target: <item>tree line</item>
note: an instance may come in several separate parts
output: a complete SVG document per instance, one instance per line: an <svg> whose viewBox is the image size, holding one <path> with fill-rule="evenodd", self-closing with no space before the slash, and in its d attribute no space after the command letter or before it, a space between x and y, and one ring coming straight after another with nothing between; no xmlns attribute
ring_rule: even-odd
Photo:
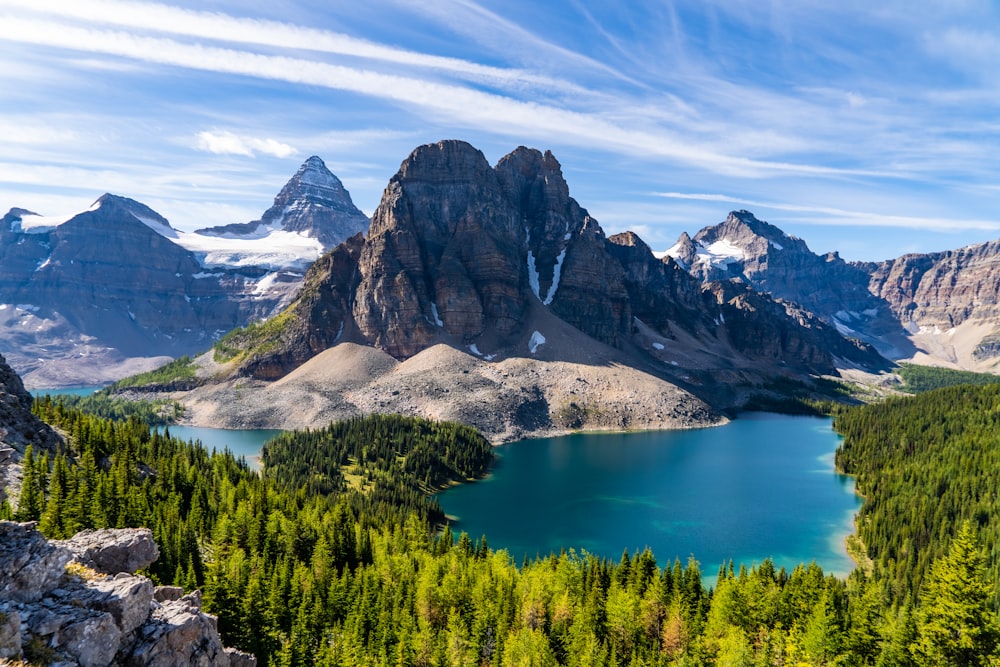
<svg viewBox="0 0 1000 667"><path fill-rule="evenodd" d="M263 665L408 665L412 666L647 665L984 665L997 656L996 588L988 573L993 557L979 549L977 536L990 546L989 522L958 512L951 523L942 522L929 544L933 554L921 576L899 577L880 542L861 532L876 565L871 577L859 568L846 581L827 575L816 564L803 564L789 572L766 561L751 567L723 566L709 589L695 560L660 564L648 550L613 561L569 550L518 566L503 549L434 526L433 502L425 492L453 480L478 476L488 464L489 450L459 427L397 417L372 417L286 435L267 445L263 476L226 451L210 454L199 445L154 432L137 417L115 421L38 401L38 415L68 434L70 450L51 455L26 454L24 483L16 512L3 505L0 515L36 521L49 537L64 537L84 527L149 525L162 552L148 573L155 581L203 589L206 609L218 615L224 641L254 653ZM875 435L864 441L891 450L905 421L887 404L884 414L849 410L836 418L846 437L841 461L871 500L884 482L878 472L881 459L864 456L851 421L862 420ZM950 483L964 489L973 470L959 464ZM889 495L861 523L897 509ZM911 514L902 515L898 528L912 533Z"/></svg>

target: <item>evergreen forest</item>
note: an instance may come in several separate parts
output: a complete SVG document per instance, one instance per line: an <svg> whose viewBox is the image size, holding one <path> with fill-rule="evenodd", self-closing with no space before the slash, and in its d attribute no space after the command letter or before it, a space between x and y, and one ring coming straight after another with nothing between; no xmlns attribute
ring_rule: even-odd
<svg viewBox="0 0 1000 667"><path fill-rule="evenodd" d="M570 551L518 564L483 538L450 533L432 491L486 474L493 457L489 446L475 431L464 426L396 416L359 417L318 430L287 433L266 445L262 475L228 452L215 453L151 429L137 414L112 420L45 397L34 402L36 414L68 435L68 450L52 455L27 451L18 509L0 505L0 517L36 521L47 536L61 539L87 527L149 526L162 552L147 574L155 580L203 590L206 610L217 615L225 643L255 653L261 665L490 666L829 665L911 666L996 664L998 657L998 511L995 475L1000 454L1000 386L947 388L873 405L837 410L835 425L845 438L837 459L840 467L854 476L866 501L858 522L860 566L844 581L810 563L785 571L770 563L721 567L713 586L706 589L697 561L659 563L648 550L613 561Z"/></svg>

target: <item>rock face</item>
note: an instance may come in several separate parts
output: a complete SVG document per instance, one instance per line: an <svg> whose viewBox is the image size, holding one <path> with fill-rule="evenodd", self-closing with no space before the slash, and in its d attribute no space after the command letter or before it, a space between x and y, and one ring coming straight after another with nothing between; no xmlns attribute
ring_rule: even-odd
<svg viewBox="0 0 1000 667"><path fill-rule="evenodd" d="M20 229L26 219L8 213L0 223L0 342L9 352L11 362L26 378L44 386L59 385L62 377L66 383L94 384L114 379L103 375L101 366L121 366L126 359L147 359L145 367L155 366L172 356L194 352L211 344L213 337L249 320L256 306L239 298L261 274L220 271L207 274L195 256L166 237L174 232L160 216L136 201L105 194L90 209L55 227Z"/></svg>
<svg viewBox="0 0 1000 667"><path fill-rule="evenodd" d="M359 263L361 279L352 310L362 336L394 357L409 357L436 342L440 331L470 343L488 329L507 337L518 327L524 315L524 295L528 283L526 266L520 262L524 242L516 213L507 200L492 169L480 152L461 142L444 142L414 151L391 180L376 211Z"/></svg>
<svg viewBox="0 0 1000 667"><path fill-rule="evenodd" d="M817 316L844 336L870 343L885 355L898 358L910 350L903 328L887 304L869 291L870 273L863 267L845 262L835 253L821 255L813 254L803 240L789 236L776 227L743 210L731 212L723 223L702 229L692 239L685 233L667 253L700 280L736 279L776 298L794 303Z"/></svg>
<svg viewBox="0 0 1000 667"><path fill-rule="evenodd" d="M297 411L318 421L367 411L396 411L433 416L454 415L476 425L496 439L545 434L559 427L657 427L711 422L708 409L686 391L715 402L721 384L755 385L772 376L835 373L838 363L879 367L887 363L867 346L846 341L832 328L798 309L726 281L703 284L672 259L658 260L635 233L607 238L598 223L572 197L553 154L520 147L491 167L481 152L463 141L446 141L417 148L403 163L386 188L367 237L353 237L312 266L298 300L266 326L235 332L219 348L214 361L201 360L207 387L185 398L213 408L207 421L248 426L287 427L293 422L277 408L296 396ZM329 348L351 343L375 349L393 364L414 359L416 368L432 357L440 361L434 373L449 377L451 384L417 382L408 397L398 388L384 394L378 370L342 369L351 381L307 382L322 398L308 399L291 386L317 374L310 361ZM579 389L599 387L617 395L626 381L611 370L616 367L635 369L634 386L671 398L684 409L672 413L656 397L632 397L654 413L646 420L630 413L626 402L604 401L583 411ZM517 391L502 400L483 391L498 375ZM454 355L428 352L445 346L477 364L468 365ZM728 393L717 405L739 404L741 397ZM589 415L589 421L563 419L573 410ZM485 414L501 406L518 418ZM401 366L390 374L398 381L411 370ZM464 396L487 402L478 411Z"/></svg>
<svg viewBox="0 0 1000 667"><path fill-rule="evenodd" d="M20 233L0 232L0 267L0 293L8 311L19 311L19 319L29 325L35 321L63 322L120 350L126 356L150 356L150 352L172 355L210 345L212 332L228 330L241 323L240 306L225 287L222 273L208 278L194 255L163 235L172 231L167 222L146 206L125 198L105 194L87 211L48 231Z"/></svg>
<svg viewBox="0 0 1000 667"><path fill-rule="evenodd" d="M759 220L747 211L732 212L723 223L703 229L692 239L685 233L667 253L703 282L723 278L736 279L780 299L795 303L837 329L843 336L869 342L890 358L921 360L983 370L995 370L1000 359L1000 240L949 251L922 255L913 254L882 262L846 263L835 253L816 255L799 239L788 236L775 226Z"/></svg>
<svg viewBox="0 0 1000 667"><path fill-rule="evenodd" d="M830 373L834 366L827 336L821 341L781 308L766 308L767 317L780 318L786 331L781 350L751 342L751 336L725 335L728 328L739 328L745 309L730 310L731 322L725 324L724 300L701 294L701 286L671 261L658 261L635 234L608 240L596 221L571 198L558 161L551 154L520 147L491 168L480 152L464 142L447 141L415 149L392 179L374 216L368 240L353 239L312 269L306 281L311 286L290 309L289 322L276 340L250 353L240 372L268 381L280 377L336 341L351 341L372 345L401 360L441 342L465 348L500 350L506 355L533 336L532 304L538 305L591 338L621 350L630 346L635 317L668 338L675 327L691 335L739 342L738 353L750 359L781 360L789 366ZM874 357L849 344L844 357L866 364Z"/></svg>
<svg viewBox="0 0 1000 667"><path fill-rule="evenodd" d="M34 416L31 412L32 396L25 389L19 376L8 366L4 357L0 354L0 501L5 499L15 503L21 477L20 462L28 445L33 446L36 450L54 452L61 441L60 437L48 426Z"/></svg>
<svg viewBox="0 0 1000 667"><path fill-rule="evenodd" d="M885 302L905 326L951 329L969 320L1000 320L1000 240L950 251L925 255L905 255L897 259L878 263L859 264L858 268L870 272L870 291Z"/></svg>
<svg viewBox="0 0 1000 667"><path fill-rule="evenodd" d="M148 529L104 529L82 531L68 540L57 542L58 546L68 549L73 555L75 560L86 567L110 574L129 573L148 567L159 557L159 550Z"/></svg>
<svg viewBox="0 0 1000 667"><path fill-rule="evenodd" d="M62 543L47 542L31 523L24 524L2 521L0 525L0 660L22 658L29 647L43 646L60 664L93 667L112 665L255 665L254 657L222 646L213 617L202 612L198 592L184 596L158 597L150 580L127 571L113 572L121 567L152 562L148 548L144 549L146 556L130 561L122 559L122 549L127 545L153 544L148 529L92 531ZM69 573L65 567L75 556L69 547L81 547L89 564L111 563L111 571L99 568L79 570L84 576Z"/></svg>
<svg viewBox="0 0 1000 667"><path fill-rule="evenodd" d="M67 220L50 220L15 207L0 220L0 349L6 350L11 362L31 385L45 387L101 384L160 365L169 358L205 350L226 331L271 315L288 304L301 286L305 269L312 261L347 238L367 229L368 220L351 202L349 193L318 157L309 158L276 197L274 205L258 221L189 233L176 231L165 218L136 200L105 194L90 209Z"/></svg>
<svg viewBox="0 0 1000 667"><path fill-rule="evenodd" d="M211 236L220 236L233 238L258 236L277 229L303 234L319 240L325 248L330 249L352 236L365 233L369 225L369 218L355 206L348 192L338 178L328 170L322 159L316 155L307 159L274 199L274 204L256 221L199 229L196 233Z"/></svg>

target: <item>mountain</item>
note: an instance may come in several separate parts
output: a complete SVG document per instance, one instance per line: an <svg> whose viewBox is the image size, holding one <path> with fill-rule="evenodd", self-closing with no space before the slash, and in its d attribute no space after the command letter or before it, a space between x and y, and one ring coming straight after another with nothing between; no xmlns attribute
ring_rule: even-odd
<svg viewBox="0 0 1000 667"><path fill-rule="evenodd" d="M834 372L839 364L878 367L886 362L870 348L845 339L810 314L728 281L703 284L670 259L660 261L634 233L607 238L597 221L571 197L559 163L551 153L520 147L491 167L480 151L462 141L446 141L417 148L389 181L366 238L354 236L314 264L297 299L272 321L234 332L219 342L214 353L198 360L206 384L185 397L196 418L215 423L282 427L320 424L332 417L361 412L401 412L464 420L499 440L586 426L590 428L659 427L712 422L712 411L701 399L723 407L743 402L755 388L773 381Z"/></svg>
<svg viewBox="0 0 1000 667"><path fill-rule="evenodd" d="M914 358L975 370L997 371L1000 366L1000 241L992 241L941 253L905 255L897 259L856 265L870 275L869 291L884 303L905 329L915 349Z"/></svg>
<svg viewBox="0 0 1000 667"><path fill-rule="evenodd" d="M308 159L280 192L273 207L257 222L232 232L186 233L173 228L166 219L140 202L106 193L87 210L71 217L49 218L16 207L0 219L0 347L31 385L46 387L100 384L158 365L169 358L204 350L228 330L268 316L288 304L301 286L305 269L326 250L343 240L342 231L364 229L368 221L350 202L350 195L317 157Z"/></svg>
<svg viewBox="0 0 1000 667"><path fill-rule="evenodd" d="M776 227L757 219L749 211L734 211L720 224L703 228L692 238L685 233L666 253L703 282L725 278L739 280L778 299L793 302L837 329L842 335L871 343L887 357L899 360L914 360L978 370L996 370L1000 355L1000 240L940 253L913 254L881 262L845 262L837 253L813 254L802 240L789 236Z"/></svg>
<svg viewBox="0 0 1000 667"><path fill-rule="evenodd" d="M256 221L199 229L195 233L200 235L235 239L254 239L265 238L277 231L293 233L316 239L326 249L333 248L347 238L368 231L369 218L354 205L349 193L338 178L330 172L321 158L313 156L307 159L274 199L274 204Z"/></svg>

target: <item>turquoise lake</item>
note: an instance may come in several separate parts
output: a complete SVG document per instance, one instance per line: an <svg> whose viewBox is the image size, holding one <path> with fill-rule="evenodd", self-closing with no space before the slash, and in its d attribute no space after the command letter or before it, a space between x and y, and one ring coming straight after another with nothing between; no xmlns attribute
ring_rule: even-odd
<svg viewBox="0 0 1000 667"><path fill-rule="evenodd" d="M221 451L228 448L236 457L244 456L253 469L261 469L259 457L263 444L283 431L274 429L261 429L245 430L175 425L169 425L170 435L184 440L199 441L208 449ZM79 388L42 389L31 391L36 396L42 396L46 394L86 396L94 393L102 387L81 387ZM165 427L159 427L160 432Z"/></svg>
<svg viewBox="0 0 1000 667"><path fill-rule="evenodd" d="M826 572L845 576L854 566L844 547L844 538L853 531L853 518L861 503L851 478L835 473L833 456L839 440L828 418L750 413L722 427L682 431L574 435L519 442L497 448L498 462L489 478L441 492L439 502L447 514L456 518L451 527L457 533L464 530L475 539L485 534L491 547L507 549L517 561L570 548L617 560L626 547L631 554L649 545L661 565L694 555L711 584L720 564L729 560L749 565L769 557L786 569L815 560Z"/></svg>
<svg viewBox="0 0 1000 667"><path fill-rule="evenodd" d="M281 430L267 429L242 430L175 425L167 427L171 436L185 440L191 440L200 441L207 449L221 451L228 448L237 458L241 456L245 457L252 468L259 470L261 466L259 458L264 443L282 432Z"/></svg>
<svg viewBox="0 0 1000 667"><path fill-rule="evenodd" d="M815 560L827 572L845 576L854 567L844 548L844 538L853 531L853 518L862 501L854 492L853 480L834 471L833 457L840 440L827 418L748 413L722 427L693 430L580 434L519 442L496 448L498 458L489 478L449 489L437 496L456 533L464 531L475 539L485 534L491 547L507 549L517 561L570 548L618 560L626 547L631 554L649 545L660 564L696 557L710 586L720 564L729 560L750 565L769 557L786 569ZM208 449L228 449L258 470L261 446L280 430L238 430L172 425L169 433L186 440L200 440Z"/></svg>

